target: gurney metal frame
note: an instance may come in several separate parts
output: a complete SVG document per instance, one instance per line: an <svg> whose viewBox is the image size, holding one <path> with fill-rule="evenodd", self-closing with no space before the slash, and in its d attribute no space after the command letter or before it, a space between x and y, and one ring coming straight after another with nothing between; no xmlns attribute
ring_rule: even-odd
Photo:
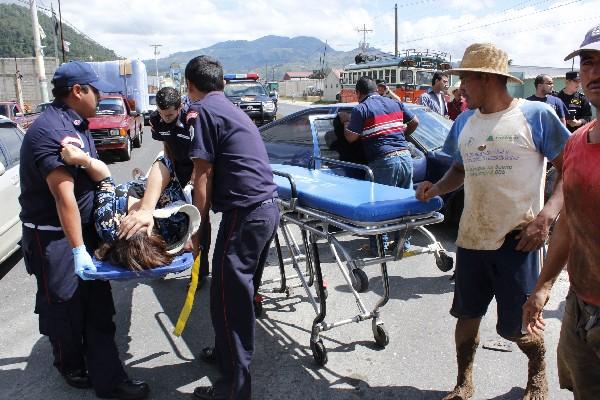
<svg viewBox="0 0 600 400"><path fill-rule="evenodd" d="M303 287L314 310L317 315L312 324L310 345L315 361L320 365L327 364L327 351L320 336L321 332L352 323L371 320L374 339L379 346L384 347L389 343L389 335L380 316L380 310L389 300L390 295L387 262L401 260L403 257L432 252L436 258L436 263L441 270L447 271L452 268L453 260L430 232L423 226L443 221L443 215L437 212L416 215L380 222L363 222L353 221L322 211L298 205L298 196L293 176L287 173L274 170L274 174L288 179L291 189L290 199L278 199L281 215L279 230L291 255L288 259L283 258L279 239L277 234L275 240L281 278L262 283L280 282L280 287L270 291L289 294L291 287ZM356 302L359 313L353 317L334 322L325 322L327 291L323 277L318 246L318 240L324 240L334 256L336 263ZM354 258L344 247L336 236L350 234L363 237L376 236L378 256L373 258ZM380 264L384 293L372 310L368 310L359 294L368 290L368 278L362 267ZM406 253L403 250L405 240L413 229L419 230L432 242L429 246ZM385 254L381 233L400 232L400 238L392 254ZM291 263L301 284L294 286L288 286L284 266ZM363 169L372 180L372 172L365 166L319 157L319 161ZM302 248L297 243L290 229L290 224L299 227L302 237ZM316 295L309 289L316 282ZM307 266L304 272L300 267L303 260ZM332 233L330 227L335 227L338 231Z"/></svg>

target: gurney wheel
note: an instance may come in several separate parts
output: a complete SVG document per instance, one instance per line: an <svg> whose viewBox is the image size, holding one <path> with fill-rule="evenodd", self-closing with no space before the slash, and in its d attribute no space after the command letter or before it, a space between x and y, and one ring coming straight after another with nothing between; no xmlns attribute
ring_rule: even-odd
<svg viewBox="0 0 600 400"><path fill-rule="evenodd" d="M367 275L366 274L363 270L359 269L353 269L352 272L354 279L352 283L353 288L358 292L361 293L366 292L368 289L369 284Z"/></svg>
<svg viewBox="0 0 600 400"><path fill-rule="evenodd" d="M328 297L328 292L327 288L323 288L323 293L324 299L327 299ZM319 303L320 301L319 293L317 290L317 299L316 299Z"/></svg>
<svg viewBox="0 0 600 400"><path fill-rule="evenodd" d="M441 251L440 250L438 258L437 256L436 259L436 264L438 268L439 269L443 272L447 272L451 270L453 266L454 261L452 257L448 256L445 252Z"/></svg>
<svg viewBox="0 0 600 400"><path fill-rule="evenodd" d="M255 301L254 304L254 310L255 318L258 318L262 316L263 311L263 307L262 302L259 302Z"/></svg>
<svg viewBox="0 0 600 400"><path fill-rule="evenodd" d="M322 340L319 339L319 340L315 342L311 341L310 346L315 360L318 365L323 366L328 362L328 359L327 352L323 344Z"/></svg>
<svg viewBox="0 0 600 400"><path fill-rule="evenodd" d="M381 324L374 324L373 331L374 335L374 339L377 345L383 348L387 346L389 343L389 337L388 333L383 324L379 323Z"/></svg>

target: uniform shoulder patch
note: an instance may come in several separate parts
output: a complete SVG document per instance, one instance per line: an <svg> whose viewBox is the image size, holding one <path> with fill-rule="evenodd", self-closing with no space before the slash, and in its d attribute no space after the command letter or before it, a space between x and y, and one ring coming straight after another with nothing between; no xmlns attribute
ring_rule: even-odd
<svg viewBox="0 0 600 400"><path fill-rule="evenodd" d="M84 144L82 140L78 137L68 136L66 136L62 139L61 144L62 145L69 144L73 144L77 145L80 149L83 149L84 148Z"/></svg>
<svg viewBox="0 0 600 400"><path fill-rule="evenodd" d="M194 119L198 117L198 112L196 111L189 111L186 116L186 123L190 121L192 119Z"/></svg>

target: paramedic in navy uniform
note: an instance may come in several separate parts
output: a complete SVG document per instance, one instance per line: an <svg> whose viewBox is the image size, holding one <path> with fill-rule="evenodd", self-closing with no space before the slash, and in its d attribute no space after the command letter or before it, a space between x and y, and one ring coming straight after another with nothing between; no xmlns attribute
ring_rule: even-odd
<svg viewBox="0 0 600 400"><path fill-rule="evenodd" d="M190 155L194 162L194 204L201 212L203 225L208 221L208 209L211 204L214 212L222 212L222 218L214 248L210 299L211 315L215 336L215 353L222 376L212 386L195 388L194 398L206 399L251 400L251 381L249 368L254 348L255 317L253 299L259 284L271 241L275 235L279 220L279 211L275 201L276 188L265 147L257 128L246 114L225 97L222 66L218 61L207 56L198 56L188 63L185 70L189 98L192 102L186 118L192 139ZM200 238L195 238L196 249Z"/></svg>
<svg viewBox="0 0 600 400"><path fill-rule="evenodd" d="M20 217L23 223L22 247L27 271L36 277L38 290L36 296L35 311L39 316L39 331L49 337L54 355L54 365L70 386L81 389L93 387L99 398L142 399L148 395L148 386L145 382L129 380L123 368L114 339L115 327L113 322L114 306L109 281L83 280L83 270L95 270L90 254L97 246L97 237L93 220L93 204L95 184L81 168L65 165L60 156L61 146L68 143L77 146L96 159L97 153L85 119L95 115L99 91L112 91L111 85L100 80L89 64L75 61L59 66L52 80L55 100L36 120L28 130L22 145L20 166L21 192L19 199L22 209Z"/></svg>

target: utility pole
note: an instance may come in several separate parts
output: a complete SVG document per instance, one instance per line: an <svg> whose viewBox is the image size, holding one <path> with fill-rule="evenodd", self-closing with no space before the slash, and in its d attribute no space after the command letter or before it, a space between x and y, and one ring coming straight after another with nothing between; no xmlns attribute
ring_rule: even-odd
<svg viewBox="0 0 600 400"><path fill-rule="evenodd" d="M53 26L53 30L54 34L53 37L54 51L54 55L58 64L59 57L58 52L58 45L57 47L58 39L57 41L58 33L58 21L57 21L55 12L53 8L53 4L51 2L51 11Z"/></svg>
<svg viewBox="0 0 600 400"><path fill-rule="evenodd" d="M398 55L398 7L396 2L395 6L394 11L395 9L395 21L394 25L395 29L395 50L394 54L396 58Z"/></svg>
<svg viewBox="0 0 600 400"><path fill-rule="evenodd" d="M157 60L157 56L160 54L159 47L163 46L160 44L153 44L149 46L154 48L154 50L155 68L156 74L157 86L157 90L160 89L160 82L158 72Z"/></svg>
<svg viewBox="0 0 600 400"><path fill-rule="evenodd" d="M38 81L40 89L42 102L48 102L49 100L47 86L47 82L45 72L45 67L44 63L40 37L40 31L37 14L37 9L36 0L30 0L30 5L32 20L32 24L34 40L34 44L36 63L38 71Z"/></svg>
<svg viewBox="0 0 600 400"><path fill-rule="evenodd" d="M360 45L361 50L364 52L366 52L368 48L368 45L366 41L366 33L369 32L373 32L373 30L371 29L366 29L366 25L364 23L362 29L358 28L357 29L358 32L362 32L363 34L363 41Z"/></svg>
<svg viewBox="0 0 600 400"><path fill-rule="evenodd" d="M65 41L63 31L62 17L61 8L61 4L60 0L58 0L59 10L59 19L60 31L62 50L62 59L63 63L66 62L65 49Z"/></svg>
<svg viewBox="0 0 600 400"><path fill-rule="evenodd" d="M21 86L22 75L18 68L17 59L16 57L14 58L15 62L15 90L17 101L19 104L21 110L24 110L24 105L22 93L22 84Z"/></svg>

